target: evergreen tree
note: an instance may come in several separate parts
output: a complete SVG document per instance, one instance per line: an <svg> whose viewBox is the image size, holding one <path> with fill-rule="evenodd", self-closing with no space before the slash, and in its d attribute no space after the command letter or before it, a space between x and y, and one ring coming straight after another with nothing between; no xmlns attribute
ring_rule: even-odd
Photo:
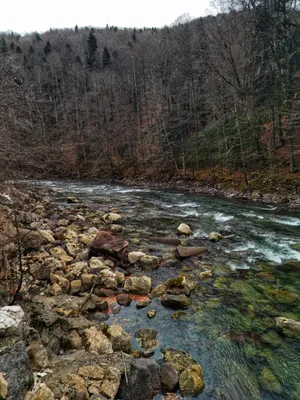
<svg viewBox="0 0 300 400"><path fill-rule="evenodd" d="M6 42L4 37L3 36L1 40L0 49L2 54L6 54L8 51L7 43Z"/></svg>
<svg viewBox="0 0 300 400"><path fill-rule="evenodd" d="M19 45L18 47L17 45L16 49L16 53L21 54L22 54L22 50Z"/></svg>
<svg viewBox="0 0 300 400"><path fill-rule="evenodd" d="M136 33L134 29L132 37L133 42L136 42L137 40Z"/></svg>
<svg viewBox="0 0 300 400"><path fill-rule="evenodd" d="M11 42L10 45L10 49L12 52L15 48L15 46L14 42Z"/></svg>
<svg viewBox="0 0 300 400"><path fill-rule="evenodd" d="M96 58L96 53L98 48L97 41L95 36L94 29L92 28L89 35L87 43L87 62L90 67L91 67L94 65Z"/></svg>
<svg viewBox="0 0 300 400"><path fill-rule="evenodd" d="M76 23L75 30L76 35L79 31L78 25Z"/></svg>
<svg viewBox="0 0 300 400"><path fill-rule="evenodd" d="M104 68L110 65L111 61L111 57L109 52L106 46L105 45L102 56L103 66Z"/></svg>
<svg viewBox="0 0 300 400"><path fill-rule="evenodd" d="M51 52L52 51L50 42L48 40L44 48L44 52L47 57Z"/></svg>
<svg viewBox="0 0 300 400"><path fill-rule="evenodd" d="M35 40L38 42L42 41L42 39L39 33L37 32L35 35Z"/></svg>
<svg viewBox="0 0 300 400"><path fill-rule="evenodd" d="M34 54L35 52L33 47L31 46L33 45L31 45L28 51L29 54Z"/></svg>

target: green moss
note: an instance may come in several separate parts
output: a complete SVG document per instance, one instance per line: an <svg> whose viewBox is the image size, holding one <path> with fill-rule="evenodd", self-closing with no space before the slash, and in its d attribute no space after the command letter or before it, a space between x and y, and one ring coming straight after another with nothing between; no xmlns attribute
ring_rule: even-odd
<svg viewBox="0 0 300 400"><path fill-rule="evenodd" d="M258 355L258 349L251 345L252 344L246 343L244 347L244 353L247 359L248 358L252 358Z"/></svg>
<svg viewBox="0 0 300 400"><path fill-rule="evenodd" d="M245 281L239 280L235 280L230 286L231 290L232 290L239 293L243 295L243 297L246 301L251 302L257 300L262 300L265 298L263 294L258 292L251 284Z"/></svg>
<svg viewBox="0 0 300 400"><path fill-rule="evenodd" d="M282 343L282 341L279 335L274 331L269 331L262 335L262 338L264 342L269 344L274 347L277 347L281 345Z"/></svg>
<svg viewBox="0 0 300 400"><path fill-rule="evenodd" d="M282 290L277 288L269 288L267 292L270 297L271 297L278 302L284 304L289 304L294 303L298 300L299 296L297 294L290 292L286 290Z"/></svg>
<svg viewBox="0 0 300 400"><path fill-rule="evenodd" d="M167 282L167 286L170 288L182 288L183 286L184 280L184 276L179 276L179 277L171 279L170 278Z"/></svg>
<svg viewBox="0 0 300 400"><path fill-rule="evenodd" d="M281 391L281 385L277 378L276 377L272 372L271 370L266 367L264 367L260 375L259 380L262 386L267 390L271 392L280 393Z"/></svg>

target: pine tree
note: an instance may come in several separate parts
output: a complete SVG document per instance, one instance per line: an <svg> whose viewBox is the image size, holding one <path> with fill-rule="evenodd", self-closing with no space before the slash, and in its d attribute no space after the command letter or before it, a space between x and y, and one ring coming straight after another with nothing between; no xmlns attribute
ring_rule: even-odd
<svg viewBox="0 0 300 400"><path fill-rule="evenodd" d="M132 37L133 42L136 42L137 40L136 33L134 29Z"/></svg>
<svg viewBox="0 0 300 400"><path fill-rule="evenodd" d="M44 48L44 52L47 57L51 52L52 51L50 42L48 40Z"/></svg>
<svg viewBox="0 0 300 400"><path fill-rule="evenodd" d="M102 56L103 66L104 68L110 65L111 61L111 57L109 52L106 46L105 45Z"/></svg>
<svg viewBox="0 0 300 400"><path fill-rule="evenodd" d="M35 52L33 47L31 46L33 45L31 45L28 51L29 54L34 54Z"/></svg>
<svg viewBox="0 0 300 400"><path fill-rule="evenodd" d="M6 42L4 37L3 36L1 40L0 49L2 54L6 54L8 51L7 43Z"/></svg>
<svg viewBox="0 0 300 400"><path fill-rule="evenodd" d="M11 42L10 45L10 49L12 52L15 48L15 46L14 42Z"/></svg>
<svg viewBox="0 0 300 400"><path fill-rule="evenodd" d="M19 45L18 47L17 45L16 49L16 53L21 54L22 54L22 50Z"/></svg>
<svg viewBox="0 0 300 400"><path fill-rule="evenodd" d="M76 23L75 30L76 35L79 31L78 25Z"/></svg>
<svg viewBox="0 0 300 400"><path fill-rule="evenodd" d="M94 65L96 58L96 53L98 48L97 41L95 36L94 29L92 28L89 35L87 43L87 62L90 67L91 67Z"/></svg>
<svg viewBox="0 0 300 400"><path fill-rule="evenodd" d="M42 39L39 33L37 32L35 35L35 40L38 42L42 41Z"/></svg>

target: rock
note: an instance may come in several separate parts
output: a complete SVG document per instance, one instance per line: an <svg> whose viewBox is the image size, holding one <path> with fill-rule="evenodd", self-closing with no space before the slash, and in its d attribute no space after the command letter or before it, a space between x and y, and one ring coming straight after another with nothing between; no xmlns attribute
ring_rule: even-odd
<svg viewBox="0 0 300 400"><path fill-rule="evenodd" d="M167 293L167 289L166 285L162 284L161 284L152 289L152 290L149 296L151 298L159 297Z"/></svg>
<svg viewBox="0 0 300 400"><path fill-rule="evenodd" d="M50 248L50 253L55 259L62 260L66 255L67 257L67 253L62 248L58 246L59 247L55 247L51 249Z"/></svg>
<svg viewBox="0 0 300 400"><path fill-rule="evenodd" d="M152 303L152 300L150 298L146 298L148 299L137 301L136 304L136 308L140 309L143 308L147 307L148 306Z"/></svg>
<svg viewBox="0 0 300 400"><path fill-rule="evenodd" d="M276 319L275 317L276 325L277 327L281 329L284 334L289 337L292 337L300 339L300 322L295 320L289 319L282 317L277 317Z"/></svg>
<svg viewBox="0 0 300 400"><path fill-rule="evenodd" d="M56 273L56 271L63 270L64 265L63 264L62 262L53 257L49 257L45 259L43 263L43 269L49 270L50 272L54 273ZM49 274L49 280L50 278L50 273Z"/></svg>
<svg viewBox="0 0 300 400"><path fill-rule="evenodd" d="M197 364L193 364L183 371L179 379L179 385L181 393L185 396L195 396L197 395L203 390L204 386L203 375L202 368Z"/></svg>
<svg viewBox="0 0 300 400"><path fill-rule="evenodd" d="M125 282L124 289L125 292L142 295L147 295L150 293L151 287L151 278L150 278L146 276L141 276L143 277L132 277L128 278Z"/></svg>
<svg viewBox="0 0 300 400"><path fill-rule="evenodd" d="M18 400L24 399L25 393L29 390L33 383L33 374L30 365L26 350L26 347L23 341L18 340L6 345L2 341L0 344L0 368L1 374L3 374L7 383L8 394L7 398L11 400ZM2 390L5 391L5 382L0 378L0 386L2 386Z"/></svg>
<svg viewBox="0 0 300 400"><path fill-rule="evenodd" d="M71 330L71 331L66 333L62 338L62 346L64 350L78 350L82 348L82 340L79 334L76 330Z"/></svg>
<svg viewBox="0 0 300 400"><path fill-rule="evenodd" d="M96 257L92 257L89 262L89 265L91 269L94 268L101 270L107 269L108 267L103 261Z"/></svg>
<svg viewBox="0 0 300 400"><path fill-rule="evenodd" d="M209 235L209 240L212 241L217 242L223 239L224 238L220 233L216 232L211 232Z"/></svg>
<svg viewBox="0 0 300 400"><path fill-rule="evenodd" d="M54 394L51 390L46 384L42 383L38 388L33 394L31 394L29 398L25 397L25 400L55 400L55 398Z"/></svg>
<svg viewBox="0 0 300 400"><path fill-rule="evenodd" d="M183 234L188 236L193 234L193 232L192 232L190 227L186 224L183 223L178 226L177 231L179 234Z"/></svg>
<svg viewBox="0 0 300 400"><path fill-rule="evenodd" d="M82 288L82 284L81 280L73 280L72 282L71 280L70 287L70 294L72 295L80 293L80 292Z"/></svg>
<svg viewBox="0 0 300 400"><path fill-rule="evenodd" d="M212 278L213 276L212 272L210 271L204 271L200 273L199 274L199 279L202 280L207 280Z"/></svg>
<svg viewBox="0 0 300 400"><path fill-rule="evenodd" d="M132 341L131 335L124 330L121 326L117 325L111 325L107 330L107 335L109 339L112 344L112 349L115 351L123 351L126 353L131 353Z"/></svg>
<svg viewBox="0 0 300 400"><path fill-rule="evenodd" d="M94 327L89 327L91 328L86 329L83 334L84 343L87 350L97 352L101 354L109 354L113 353L113 350L111 342L108 339L103 333L99 331Z"/></svg>
<svg viewBox="0 0 300 400"><path fill-rule="evenodd" d="M189 247L177 246L175 253L176 257L181 258L187 258L193 256L197 256L207 251L207 248L203 247Z"/></svg>
<svg viewBox="0 0 300 400"><path fill-rule="evenodd" d="M195 289L197 285L195 279L192 277L194 276L181 274L176 278L170 279L166 282L167 293L176 295L181 294L190 295L191 292Z"/></svg>
<svg viewBox="0 0 300 400"><path fill-rule="evenodd" d="M196 361L191 358L188 354L182 351L177 350L170 348L165 348L167 349L162 349L162 352L164 357L164 361L170 363L177 372L180 373L184 371L185 369L194 364L196 364Z"/></svg>
<svg viewBox="0 0 300 400"><path fill-rule="evenodd" d="M76 399L85 400L89 398L86 383L84 379L78 375L76 374L67 374L63 379L64 384L68 387L71 388L71 393L74 393L74 400ZM79 394L84 394L82 395L79 398Z"/></svg>
<svg viewBox="0 0 300 400"><path fill-rule="evenodd" d="M119 214L111 212L112 213L104 214L102 218L104 222L109 223L114 223L120 221L122 217Z"/></svg>
<svg viewBox="0 0 300 400"><path fill-rule="evenodd" d="M128 306L130 305L132 301L129 295L124 293L125 294L121 294L117 295L116 299L119 305L124 306Z"/></svg>
<svg viewBox="0 0 300 400"><path fill-rule="evenodd" d="M46 369L49 365L49 361L48 354L46 349L40 341L34 341L32 342L31 342L27 350L27 352L31 365L34 369L39 370Z"/></svg>
<svg viewBox="0 0 300 400"><path fill-rule="evenodd" d="M112 224L110 225L110 229L113 233L117 233L122 232L123 228L121 225L116 224Z"/></svg>
<svg viewBox="0 0 300 400"><path fill-rule="evenodd" d="M49 286L48 289L48 294L51 296L58 296L62 294L63 292L61 286L60 287L57 283L53 283L55 284Z"/></svg>
<svg viewBox="0 0 300 400"><path fill-rule="evenodd" d="M128 261L132 264L136 263L138 261L143 257L147 255L146 254L142 252L129 252L128 255Z"/></svg>
<svg viewBox="0 0 300 400"><path fill-rule="evenodd" d="M104 288L98 288L100 289L96 289L95 292L99 297L111 297L115 296L115 292L113 290Z"/></svg>
<svg viewBox="0 0 300 400"><path fill-rule="evenodd" d="M154 360L148 359L141 359L143 360L138 360L138 363L147 367L151 375L152 393L153 396L161 392L161 386L159 370L159 366Z"/></svg>
<svg viewBox="0 0 300 400"><path fill-rule="evenodd" d="M261 384L264 388L265 389L271 392L280 393L281 391L281 385L277 378L276 377L269 368L265 367L262 371L259 377L259 380Z"/></svg>
<svg viewBox="0 0 300 400"><path fill-rule="evenodd" d="M67 275L67 278L70 280L74 280L79 279L82 274L88 273L89 267L88 268L88 263L84 261L80 261L82 262L77 262L73 264L68 267L69 271Z"/></svg>
<svg viewBox="0 0 300 400"><path fill-rule="evenodd" d="M42 237L44 240L43 239L43 244L49 244L47 243L53 244L55 241L54 236L53 238L52 231L50 230L38 230L38 232Z"/></svg>
<svg viewBox="0 0 300 400"><path fill-rule="evenodd" d="M101 283L105 288L110 289L117 289L118 281L117 283L117 278L115 273L108 269L104 269L106 270L101 270L99 273L99 275Z"/></svg>
<svg viewBox="0 0 300 400"><path fill-rule="evenodd" d="M108 255L121 260L128 246L128 242L117 238L109 232L104 231L100 231L97 235L92 242L90 246L90 251L91 255L99 256L104 255Z"/></svg>
<svg viewBox="0 0 300 400"><path fill-rule="evenodd" d="M156 314L156 310L151 310L147 312L147 317L151 319L153 319L154 318Z"/></svg>
<svg viewBox="0 0 300 400"><path fill-rule="evenodd" d="M114 268L115 264L113 261L108 259L109 260L106 260L105 259L104 264L110 268Z"/></svg>
<svg viewBox="0 0 300 400"><path fill-rule="evenodd" d="M74 197L68 197L67 200L67 202L71 204L78 203L78 200Z"/></svg>
<svg viewBox="0 0 300 400"><path fill-rule="evenodd" d="M162 297L161 304L166 307L177 309L184 309L188 307L192 303L190 299L186 296L182 294L183 295L171 295L167 294Z"/></svg>
<svg viewBox="0 0 300 400"><path fill-rule="evenodd" d="M94 365L86 365L80 368L79 367L78 374L79 375L85 379L100 380L102 380L104 377L104 369L98 365L96 364L92 364Z"/></svg>
<svg viewBox="0 0 300 400"><path fill-rule="evenodd" d="M4 377L2 373L0 373L0 399L6 399L8 394L8 384Z"/></svg>
<svg viewBox="0 0 300 400"><path fill-rule="evenodd" d="M117 282L118 285L122 285L123 284L125 280L125 276L123 272L116 270L115 273L115 275Z"/></svg>
<svg viewBox="0 0 300 400"><path fill-rule="evenodd" d="M154 256L146 255L142 257L141 257L138 262L139 266L144 270L152 270L157 268L159 264L158 258Z"/></svg>
<svg viewBox="0 0 300 400"><path fill-rule="evenodd" d="M119 369L112 367L108 367L105 371L105 376L100 388L100 393L104 395L106 399L107 398L112 399L116 398L117 392L118 392L121 380L121 374L119 370Z"/></svg>
<svg viewBox="0 0 300 400"><path fill-rule="evenodd" d="M50 276L50 280L52 284L56 284L55 283L59 285L64 293L68 293L70 288L70 282L64 277L60 275L51 273Z"/></svg>
<svg viewBox="0 0 300 400"><path fill-rule="evenodd" d="M135 336L139 343L141 347L141 348L146 349L144 350L152 349L158 345L157 337L158 331L148 328L144 328L137 331L136 330Z"/></svg>
<svg viewBox="0 0 300 400"><path fill-rule="evenodd" d="M179 383L179 376L177 372L170 363L164 362L160 367L160 373L161 385L163 392L174 392L177 390Z"/></svg>
<svg viewBox="0 0 300 400"><path fill-rule="evenodd" d="M130 369L127 373L128 383L123 375L117 396L117 398L124 400L148 400L153 398L152 377L151 373L145 364L140 359L136 359L130 364Z"/></svg>
<svg viewBox="0 0 300 400"><path fill-rule="evenodd" d="M65 244L67 254L72 257L76 257L80 249L80 248L78 244L79 243L67 242L66 245Z"/></svg>
<svg viewBox="0 0 300 400"><path fill-rule="evenodd" d="M17 335L20 333L22 325L22 321L24 317L24 313L21 307L19 306L5 306L0 309L0 337L2 336L6 336Z"/></svg>

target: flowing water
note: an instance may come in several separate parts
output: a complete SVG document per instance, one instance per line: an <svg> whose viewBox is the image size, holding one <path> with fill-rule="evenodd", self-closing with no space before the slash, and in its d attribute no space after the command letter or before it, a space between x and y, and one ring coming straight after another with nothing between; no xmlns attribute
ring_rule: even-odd
<svg viewBox="0 0 300 400"><path fill-rule="evenodd" d="M171 347L189 353L203 368L206 389L196 398L202 399L243 400L300 399L300 340L286 337L275 327L275 317L283 316L300 321L300 244L300 213L281 210L269 206L208 197L168 190L157 190L78 182L49 182L34 182L39 186L57 188L57 202L63 204L68 196L74 196L81 201L103 210L115 207L124 217L124 231L122 235L128 239L134 239L130 246L132 250L141 250L164 258L159 269L149 274L154 286L181 272L197 275L207 267L213 272L214 278L209 281L198 281L198 286L192 294L193 306L178 315L176 320L170 317L175 312L161 306L159 300L155 299L149 308L138 310L133 305L123 308L119 314L111 316L109 322L122 324L133 335L136 330L149 327L157 330L159 341L154 357L160 360L162 347ZM171 254L175 250L170 246L154 243L153 236L176 237L176 228L182 222L190 225L194 233L189 243L208 247L208 251L202 258L195 258L182 262L174 260ZM207 236L211 230L234 236L217 243L208 242ZM156 318L149 320L146 315L148 309L157 309ZM136 341L134 347L139 348Z"/></svg>

